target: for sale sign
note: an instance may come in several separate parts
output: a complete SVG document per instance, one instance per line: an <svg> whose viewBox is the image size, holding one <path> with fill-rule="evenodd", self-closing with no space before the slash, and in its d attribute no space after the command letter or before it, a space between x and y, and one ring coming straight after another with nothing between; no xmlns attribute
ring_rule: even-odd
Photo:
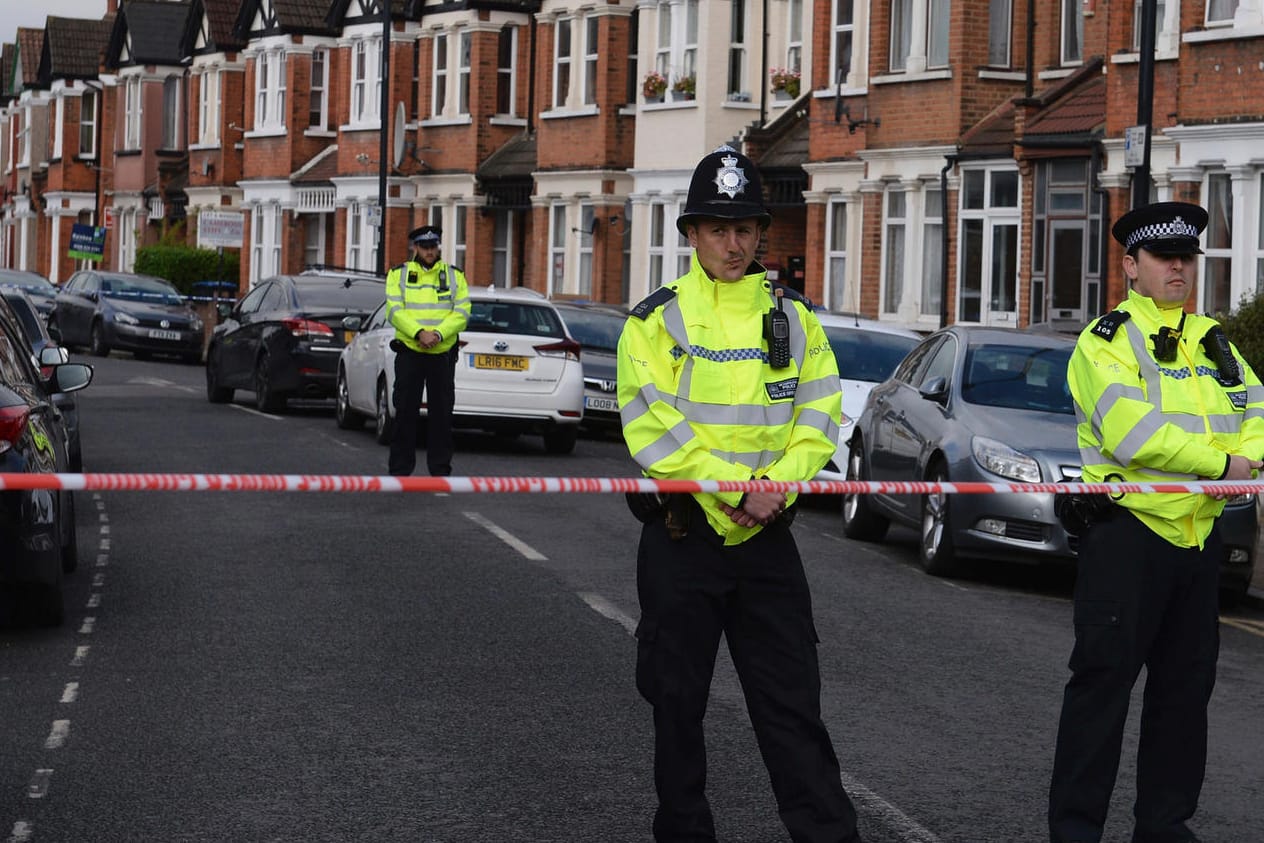
<svg viewBox="0 0 1264 843"><path fill-rule="evenodd" d="M244 243L244 214L240 212L210 211L203 211L197 216L198 232L198 246L204 248L224 247L241 249Z"/></svg>
<svg viewBox="0 0 1264 843"><path fill-rule="evenodd" d="M103 261L106 232L107 228L82 224L73 224L68 255L73 258L94 261Z"/></svg>

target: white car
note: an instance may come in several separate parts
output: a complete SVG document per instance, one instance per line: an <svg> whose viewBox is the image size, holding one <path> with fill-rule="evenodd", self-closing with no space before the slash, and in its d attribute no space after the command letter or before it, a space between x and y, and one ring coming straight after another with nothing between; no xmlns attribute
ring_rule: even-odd
<svg viewBox="0 0 1264 843"><path fill-rule="evenodd" d="M561 454L574 450L584 405L584 383L579 344L570 337L554 306L541 295L525 288L470 288L471 315L467 328L460 333L455 378L454 427L480 429L503 435L542 434L546 451ZM390 443L394 427L394 352L389 348L395 329L386 321L385 302L372 313L340 355L336 391L336 420L341 429L359 428L367 417L375 420L375 438L380 444ZM420 416L426 414L424 400Z"/></svg>
<svg viewBox="0 0 1264 843"><path fill-rule="evenodd" d="M888 378L910 350L921 340L921 336L915 332L885 323L852 315L817 311L817 316L834 351L839 371L842 391L842 418L834 457L813 479L828 481L842 481L846 479L850 439L856 422L864 407L867 396L874 386Z"/></svg>

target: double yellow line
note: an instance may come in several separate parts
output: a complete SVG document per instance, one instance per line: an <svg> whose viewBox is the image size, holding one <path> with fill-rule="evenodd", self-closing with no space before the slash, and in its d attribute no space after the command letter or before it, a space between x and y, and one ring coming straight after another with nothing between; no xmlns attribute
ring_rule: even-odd
<svg viewBox="0 0 1264 843"><path fill-rule="evenodd" d="M1225 624L1260 637L1264 637L1264 620L1260 620L1220 616L1220 621Z"/></svg>

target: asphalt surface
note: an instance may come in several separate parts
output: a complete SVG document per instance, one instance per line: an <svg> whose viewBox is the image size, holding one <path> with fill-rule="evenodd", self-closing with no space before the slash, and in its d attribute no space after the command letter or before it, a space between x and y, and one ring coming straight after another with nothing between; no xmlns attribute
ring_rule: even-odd
<svg viewBox="0 0 1264 843"><path fill-rule="evenodd" d="M618 496L107 492L78 495L81 569L67 581L68 623L61 630L0 629L0 840L18 843L145 841L647 841L653 804L650 712L633 687L636 526ZM918 571L912 533L896 530L885 545L844 540L837 512L819 503L804 510L795 529L813 587L823 681L823 708L867 842L1040 841L1060 696L1071 645L1069 571L985 565L963 580L937 580ZM374 474L385 472L386 454L367 431L339 431L329 404L301 404L280 417L255 413L244 391L231 406L207 404L199 368L119 356L94 361L98 378L81 396L85 471ZM1264 748L1264 613L1252 604L1225 614L1206 787L1195 826L1206 843L1258 841ZM722 656L707 717L711 801L724 843L785 841L731 665ZM619 441L582 437L573 456L548 456L538 439L459 434L455 470L460 475L629 476L636 472ZM1138 708L1133 708L1107 841L1129 839Z"/></svg>

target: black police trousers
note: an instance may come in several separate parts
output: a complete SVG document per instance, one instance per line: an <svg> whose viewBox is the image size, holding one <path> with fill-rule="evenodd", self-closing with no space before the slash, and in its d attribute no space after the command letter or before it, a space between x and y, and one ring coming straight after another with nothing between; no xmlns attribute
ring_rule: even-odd
<svg viewBox="0 0 1264 843"><path fill-rule="evenodd" d="M1207 708L1215 680L1219 643L1219 571L1224 551L1218 528L1214 528L1203 549L1176 547L1154 533L1125 509L1113 517L1093 525L1081 540L1074 599L1075 643L1069 664L1072 675L1065 689L1049 797L1050 839L1055 843L1100 842L1119 763L1122 739L1131 693L1143 665L1146 670L1137 762L1134 843L1171 843L1196 840L1186 823L1195 813L1204 777L1207 746Z"/></svg>
<svg viewBox="0 0 1264 843"><path fill-rule="evenodd" d="M705 793L706 761L703 724L721 632L726 638L741 684L761 754L767 767L783 824L797 843L851 843L858 840L855 811L841 784L839 763L820 715L820 682L810 593L797 548L788 527L777 523L740 545L726 548L695 505L687 534L680 540L671 539L661 518L643 526L638 555L637 578L641 617L638 627L637 688L653 708L655 735L654 778L659 803L652 827L658 841L716 841L713 818Z"/></svg>
<svg viewBox="0 0 1264 843"><path fill-rule="evenodd" d="M427 433L426 456L429 474L433 476L450 476L453 450L452 421L454 402L454 376L459 347L454 346L448 351L436 354L416 352L406 348L397 351L395 359L395 375L393 401L395 408L395 429L389 452L388 469L391 475L412 475L416 462L418 414L425 389L427 409Z"/></svg>

